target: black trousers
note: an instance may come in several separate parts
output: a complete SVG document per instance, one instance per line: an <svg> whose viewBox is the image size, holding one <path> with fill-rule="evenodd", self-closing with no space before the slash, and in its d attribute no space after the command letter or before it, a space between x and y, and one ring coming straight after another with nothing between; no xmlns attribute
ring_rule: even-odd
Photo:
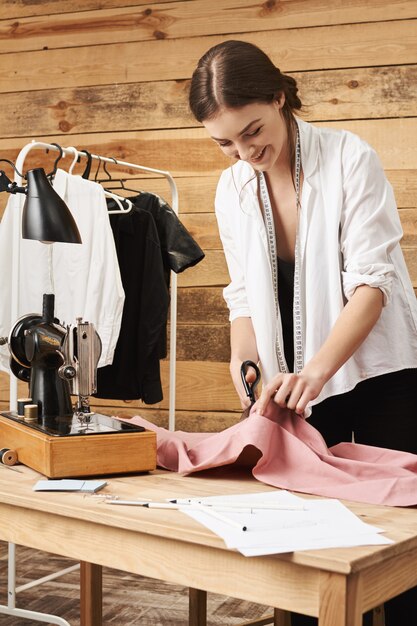
<svg viewBox="0 0 417 626"><path fill-rule="evenodd" d="M355 442L385 448L401 450L417 454L417 369L410 369L383 375L361 382L350 392L329 398L314 407L309 422L320 431L329 447L343 441L351 441L353 433ZM385 603L385 626L414 626L417 622L417 587ZM317 626L317 619L297 614L292 614L292 626ZM371 626L371 613L366 613L363 622L364 626Z"/></svg>

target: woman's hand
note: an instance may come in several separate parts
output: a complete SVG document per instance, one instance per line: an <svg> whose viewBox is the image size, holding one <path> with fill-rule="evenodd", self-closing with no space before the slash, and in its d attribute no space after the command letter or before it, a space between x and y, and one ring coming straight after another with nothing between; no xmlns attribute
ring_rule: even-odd
<svg viewBox="0 0 417 626"><path fill-rule="evenodd" d="M380 316L383 304L383 295L379 288L375 288L365 285L361 285L356 290L340 314L330 334L315 356L307 363L299 374L278 374L265 386L259 399L253 407L260 413L264 412L268 403L272 399L281 407L289 408L302 415L308 403L319 395L324 385L355 352L366 338Z"/></svg>
<svg viewBox="0 0 417 626"><path fill-rule="evenodd" d="M278 373L268 384L264 386L261 394L254 406L254 410L263 415L268 404L271 400L283 408L287 408L293 410L298 414L303 416L308 403L318 396L327 380L327 377L315 370L307 364L303 370L298 374L290 373Z"/></svg>

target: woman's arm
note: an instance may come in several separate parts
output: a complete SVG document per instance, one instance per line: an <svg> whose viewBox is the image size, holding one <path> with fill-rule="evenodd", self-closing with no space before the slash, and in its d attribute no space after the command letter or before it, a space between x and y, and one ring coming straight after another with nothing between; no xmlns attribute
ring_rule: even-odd
<svg viewBox="0 0 417 626"><path fill-rule="evenodd" d="M258 356L255 335L251 318L249 317L240 317L233 320L231 324L231 352L230 371L233 382L241 402L242 408L249 406L249 400L246 395L243 386L240 373L241 363L246 360L250 360L256 363L258 362ZM255 371L250 367L245 378L249 382L254 382L256 375Z"/></svg>
<svg viewBox="0 0 417 626"><path fill-rule="evenodd" d="M287 407L302 415L308 403L319 395L324 385L354 353L364 341L376 323L381 313L383 305L383 294L380 289L362 285L357 288L339 316L327 339L313 358L307 363L299 374L277 374L263 389L261 395L255 405L255 409L262 414L271 398L281 407Z"/></svg>

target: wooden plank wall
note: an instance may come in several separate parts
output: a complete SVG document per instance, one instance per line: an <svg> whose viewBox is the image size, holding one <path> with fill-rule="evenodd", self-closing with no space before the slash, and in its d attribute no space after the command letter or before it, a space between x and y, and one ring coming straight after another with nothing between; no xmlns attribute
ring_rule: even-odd
<svg viewBox="0 0 417 626"><path fill-rule="evenodd" d="M235 422L240 407L228 376L228 320L221 292L228 278L213 214L213 198L217 176L228 162L189 115L187 103L188 82L197 60L211 45L230 38L243 39L260 45L282 70L293 75L299 83L301 97L306 106L303 118L317 124L356 131L376 148L395 190L404 231L403 247L413 282L417 289L417 0L265 0L188 0L158 2L135 0L3 0L0 4L0 158L15 158L20 148L33 138L90 149L94 152L173 172L179 186L182 220L207 253L204 262L179 277L177 427L188 430L215 430ZM102 411L127 415L142 413L163 426L167 424L167 399L159 405L145 408L138 402L97 402ZM155 191L170 198L165 180L134 180L135 187ZM31 154L26 165L48 167L52 157L39 152ZM0 406L7 407L7 376L0 379ZM166 390L167 363L162 365ZM134 177L134 171L126 171L126 177Z"/></svg>

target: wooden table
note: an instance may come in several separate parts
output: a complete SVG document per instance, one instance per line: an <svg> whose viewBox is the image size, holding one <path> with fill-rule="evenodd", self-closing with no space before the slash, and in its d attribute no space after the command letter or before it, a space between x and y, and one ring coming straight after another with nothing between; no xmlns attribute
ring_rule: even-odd
<svg viewBox="0 0 417 626"><path fill-rule="evenodd" d="M320 626L361 626L361 614L417 584L417 510L347 503L349 507L365 521L383 528L396 543L385 546L307 551L283 555L246 558L237 552L227 549L221 539L180 511L148 509L107 505L99 498L79 493L33 492L32 488L40 475L22 465L9 469L3 466L0 470L0 539L100 566L106 566L186 586L195 589L222 594L286 610L291 610L318 617ZM272 489L237 471L215 470L211 473L182 477L174 473L159 471L139 476L111 478L101 494L114 494L125 498L158 498L266 491ZM100 586L100 567L83 570L83 585L92 598ZM98 626L100 621L86 602L82 622L86 626Z"/></svg>

